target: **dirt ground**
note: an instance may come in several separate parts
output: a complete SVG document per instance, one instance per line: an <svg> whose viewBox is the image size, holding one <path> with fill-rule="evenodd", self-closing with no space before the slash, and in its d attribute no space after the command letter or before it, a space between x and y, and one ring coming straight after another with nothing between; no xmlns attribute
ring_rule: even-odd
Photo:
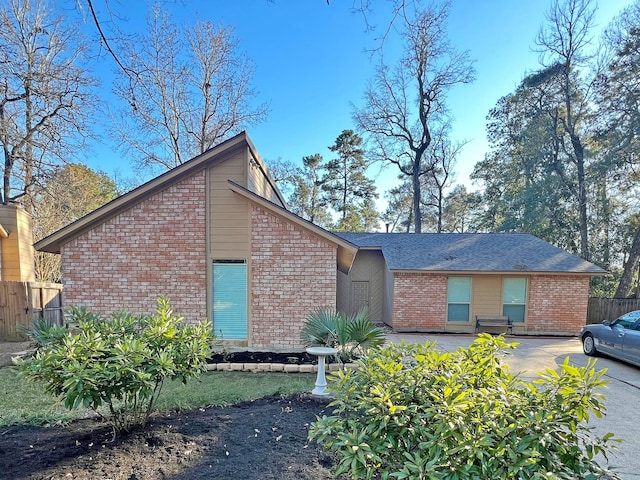
<svg viewBox="0 0 640 480"><path fill-rule="evenodd" d="M332 478L333 457L314 442L307 442L308 426L327 409L326 402L312 398L307 392L284 397L274 396L229 407L202 408L190 411L155 413L147 428L114 440L111 429L95 419L84 419L65 425L35 427L29 426L0 427L0 479L84 480L233 479L315 480ZM11 356L27 349L30 343L0 342L0 366L11 364Z"/></svg>
<svg viewBox="0 0 640 480"><path fill-rule="evenodd" d="M229 407L199 409L191 411L155 414L148 428L114 440L110 428L92 419L76 421L66 426L35 427L17 426L0 428L0 479L11 479L142 480L169 479L176 480L199 479L253 479L312 480L333 478L330 471L334 463L333 457L314 442L307 442L308 426L326 407L325 403L312 398L307 393L284 397L280 396L270 397Z"/></svg>

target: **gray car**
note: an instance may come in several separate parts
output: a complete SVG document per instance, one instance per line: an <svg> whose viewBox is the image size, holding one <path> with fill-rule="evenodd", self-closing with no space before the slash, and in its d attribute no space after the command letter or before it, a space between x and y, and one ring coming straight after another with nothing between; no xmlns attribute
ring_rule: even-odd
<svg viewBox="0 0 640 480"><path fill-rule="evenodd" d="M614 320L604 320L602 324L588 325L582 327L581 334L581 338L583 346L583 350L586 355L594 356L600 353L640 366L640 310L636 310L625 314Z"/></svg>

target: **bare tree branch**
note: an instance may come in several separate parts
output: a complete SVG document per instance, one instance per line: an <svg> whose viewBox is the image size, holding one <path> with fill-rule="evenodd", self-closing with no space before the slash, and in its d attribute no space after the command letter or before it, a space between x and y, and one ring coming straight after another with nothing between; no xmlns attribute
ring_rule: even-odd
<svg viewBox="0 0 640 480"><path fill-rule="evenodd" d="M446 122L446 94L452 86L473 81L475 73L467 52L458 53L448 42L445 29L450 7L448 2L441 6L433 4L424 9L416 9L413 15L409 16L405 5L402 1L404 28L401 34L406 45L403 58L397 63L393 70L381 60L375 76L365 92L365 106L354 110L353 118L358 128L367 133L370 155L377 160L396 165L402 174L411 178L413 189L413 209L415 230L418 234L422 229L421 201L421 177L433 169L433 165L426 163L428 159L425 154L432 140L431 129L436 125Z"/></svg>

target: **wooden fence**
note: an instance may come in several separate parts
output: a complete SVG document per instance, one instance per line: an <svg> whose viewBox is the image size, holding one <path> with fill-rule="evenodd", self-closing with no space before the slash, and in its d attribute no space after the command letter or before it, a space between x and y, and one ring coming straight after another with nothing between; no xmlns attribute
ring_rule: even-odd
<svg viewBox="0 0 640 480"><path fill-rule="evenodd" d="M606 319L614 319L630 311L636 310L640 310L640 299L633 298L629 299L603 298L589 298L587 317L587 324L600 323Z"/></svg>
<svg viewBox="0 0 640 480"><path fill-rule="evenodd" d="M23 339L18 326L23 325L28 328L32 321L41 318L59 325L63 325L62 285L54 283L34 282L16 282L0 281L0 340L6 341Z"/></svg>

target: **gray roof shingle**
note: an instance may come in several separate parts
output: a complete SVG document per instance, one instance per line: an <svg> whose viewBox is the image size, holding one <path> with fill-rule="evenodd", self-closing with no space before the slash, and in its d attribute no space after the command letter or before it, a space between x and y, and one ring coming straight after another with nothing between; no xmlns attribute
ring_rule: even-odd
<svg viewBox="0 0 640 480"><path fill-rule="evenodd" d="M361 248L380 248L390 270L482 272L527 272L574 273L600 275L607 274L605 270L590 262L584 260L529 234L515 233L479 233L458 234L454 233L432 234L398 233L338 233L339 236Z"/></svg>

